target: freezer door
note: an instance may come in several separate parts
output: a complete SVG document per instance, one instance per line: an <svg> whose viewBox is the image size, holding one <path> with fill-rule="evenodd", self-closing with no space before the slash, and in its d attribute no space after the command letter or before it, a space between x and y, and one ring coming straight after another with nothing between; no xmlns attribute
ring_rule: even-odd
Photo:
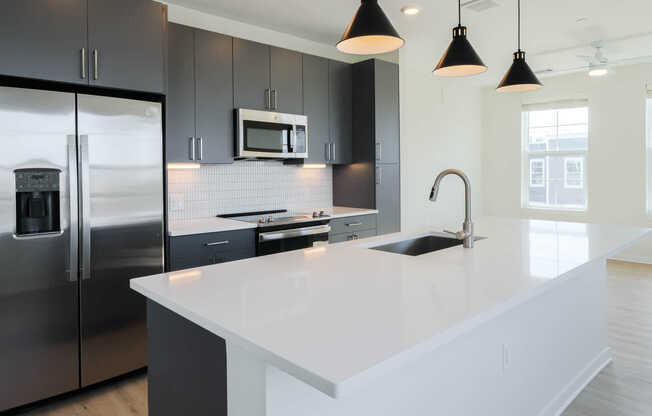
<svg viewBox="0 0 652 416"><path fill-rule="evenodd" d="M136 277L161 273L163 269L163 182L162 125L161 104L123 99L84 95L78 95L78 114L81 236L81 385L85 386L146 366L146 310L144 297L129 289L129 280Z"/></svg>
<svg viewBox="0 0 652 416"><path fill-rule="evenodd" d="M78 359L77 206L75 103L74 94L1 87L0 95L0 411L76 389L79 385ZM39 234L17 235L17 190L16 171L26 169L37 169L53 173L59 180L48 184L50 190L58 187L51 206L34 205L30 214L35 220L52 214L56 228ZM28 198L34 197L31 192L21 192ZM58 204L58 210L50 210ZM18 185L23 183L19 176Z"/></svg>

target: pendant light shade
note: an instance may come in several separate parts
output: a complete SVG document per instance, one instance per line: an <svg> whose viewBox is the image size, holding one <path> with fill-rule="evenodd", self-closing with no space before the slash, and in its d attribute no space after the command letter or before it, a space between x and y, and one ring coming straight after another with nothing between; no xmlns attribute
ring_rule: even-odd
<svg viewBox="0 0 652 416"><path fill-rule="evenodd" d="M520 0L518 0L518 49L514 54L513 63L504 77L498 86L496 91L503 92L515 92L532 91L540 88L543 86L525 60L525 52L521 50L520 33L520 14L521 16Z"/></svg>
<svg viewBox="0 0 652 416"><path fill-rule="evenodd" d="M498 91L503 92L507 92L530 91L538 89L542 87L542 85L525 60L525 52L520 50L514 53L514 59L510 68L502 80L497 88Z"/></svg>
<svg viewBox="0 0 652 416"><path fill-rule="evenodd" d="M458 0L458 26L453 29L453 39L434 70L433 73L439 76L452 77L470 76L486 72L487 68L473 48L467 38L467 28L461 25L461 0Z"/></svg>
<svg viewBox="0 0 652 416"><path fill-rule="evenodd" d="M337 45L337 49L345 53L361 55L387 53L398 49L403 46L404 41L399 35L379 5L377 0L361 0L361 4L349 25Z"/></svg>

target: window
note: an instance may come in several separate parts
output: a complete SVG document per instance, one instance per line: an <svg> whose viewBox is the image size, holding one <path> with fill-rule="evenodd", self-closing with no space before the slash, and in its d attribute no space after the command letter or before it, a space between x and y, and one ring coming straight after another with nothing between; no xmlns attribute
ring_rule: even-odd
<svg viewBox="0 0 652 416"><path fill-rule="evenodd" d="M583 184L584 180L583 175L583 159L575 157L568 157L564 159L564 187L568 189L579 189L583 188Z"/></svg>
<svg viewBox="0 0 652 416"><path fill-rule="evenodd" d="M565 101L556 103L528 105L524 106L522 114L523 152L523 206L530 208L541 208L585 210L587 205L586 168L586 158L588 150L588 103L584 101Z"/></svg>

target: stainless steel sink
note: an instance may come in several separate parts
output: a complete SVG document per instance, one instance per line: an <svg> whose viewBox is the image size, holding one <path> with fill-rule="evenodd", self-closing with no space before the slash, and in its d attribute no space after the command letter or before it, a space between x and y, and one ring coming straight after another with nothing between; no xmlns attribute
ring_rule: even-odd
<svg viewBox="0 0 652 416"><path fill-rule="evenodd" d="M376 250L411 256L417 256L435 251L441 250L463 244L463 240L437 235L428 235L421 237L374 246L369 248ZM485 239L483 237L474 237L474 241Z"/></svg>

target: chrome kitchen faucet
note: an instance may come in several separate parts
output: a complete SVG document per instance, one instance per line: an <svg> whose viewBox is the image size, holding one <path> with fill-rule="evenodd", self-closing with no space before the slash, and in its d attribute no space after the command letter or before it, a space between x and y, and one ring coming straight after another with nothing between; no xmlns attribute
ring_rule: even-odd
<svg viewBox="0 0 652 416"><path fill-rule="evenodd" d="M443 231L454 236L458 239L463 241L463 246L466 248L472 248L474 244L473 229L473 224L471 220L471 187L469 179L465 173L456 169L447 169L440 173L436 178L429 197L430 201L435 202L439 191L440 184L443 178L451 174L456 175L461 178L464 183L465 189L465 218L462 231L457 232L453 232L446 230Z"/></svg>

